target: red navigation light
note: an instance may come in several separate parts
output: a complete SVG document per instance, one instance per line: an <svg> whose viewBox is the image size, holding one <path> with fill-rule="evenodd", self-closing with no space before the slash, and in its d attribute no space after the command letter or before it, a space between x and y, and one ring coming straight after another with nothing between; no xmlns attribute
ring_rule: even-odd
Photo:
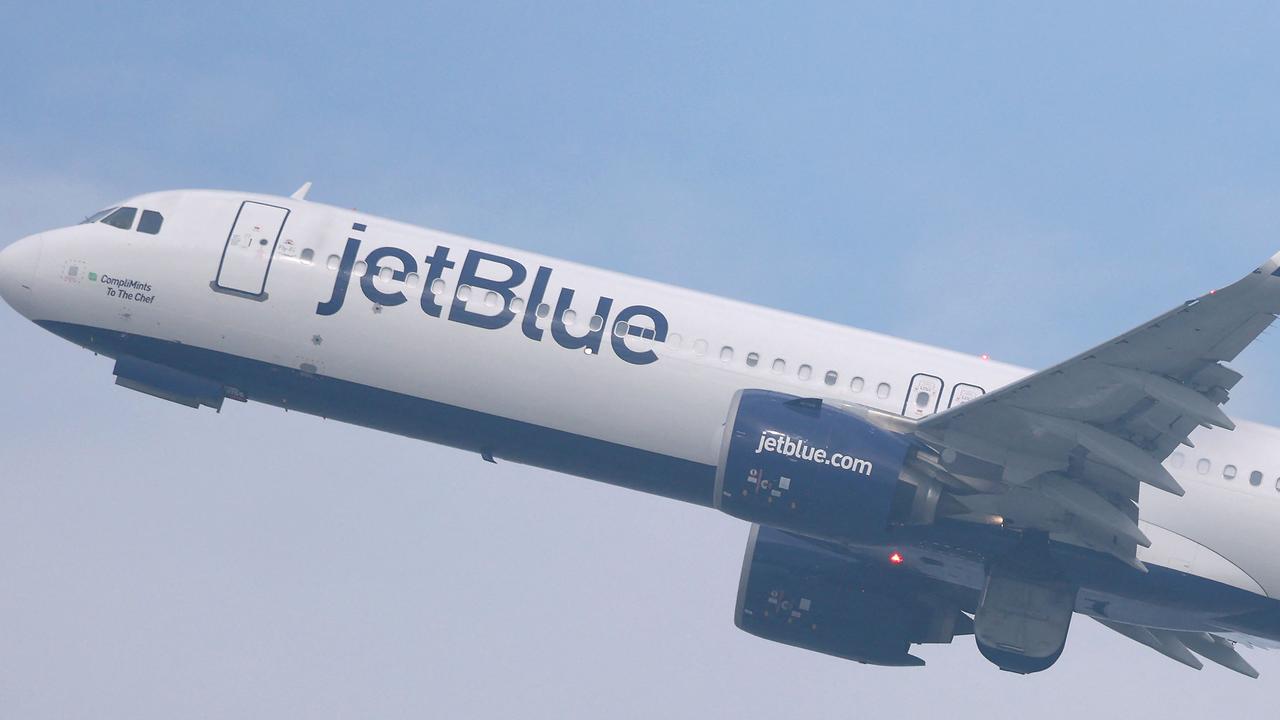
<svg viewBox="0 0 1280 720"><path fill-rule="evenodd" d="M904 563L904 558L900 552L895 551L890 554L888 558L889 562L893 565L900 565Z"/></svg>

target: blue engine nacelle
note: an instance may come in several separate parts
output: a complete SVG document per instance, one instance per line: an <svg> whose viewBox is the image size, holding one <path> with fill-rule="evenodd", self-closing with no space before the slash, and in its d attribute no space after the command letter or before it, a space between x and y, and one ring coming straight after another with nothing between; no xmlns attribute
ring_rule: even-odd
<svg viewBox="0 0 1280 720"><path fill-rule="evenodd" d="M916 448L907 437L879 428L860 416L815 399L808 399L765 390L742 390L736 394L728 416L717 472L714 505L723 512L745 520L806 535L837 540L872 540L896 524L924 524L933 521L941 491L939 484L908 466Z"/></svg>
<svg viewBox="0 0 1280 720"><path fill-rule="evenodd" d="M925 583L911 574L876 567L845 552L838 545L756 525L752 528L741 576L735 618L738 628L761 638L864 663L893 666L920 666L925 662L908 652L914 643L950 643L955 635L973 633L972 622L953 601L930 595Z"/></svg>

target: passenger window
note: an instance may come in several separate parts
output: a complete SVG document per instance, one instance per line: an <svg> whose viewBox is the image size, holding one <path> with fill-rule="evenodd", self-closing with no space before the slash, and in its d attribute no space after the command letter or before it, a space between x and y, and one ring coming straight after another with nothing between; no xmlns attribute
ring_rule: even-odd
<svg viewBox="0 0 1280 720"><path fill-rule="evenodd" d="M746 357L746 365L749 367L757 367L759 360L759 355L755 352L750 352Z"/></svg>
<svg viewBox="0 0 1280 720"><path fill-rule="evenodd" d="M772 372L780 374L785 372L785 368L786 364L784 359L780 358L776 358L772 364Z"/></svg>
<svg viewBox="0 0 1280 720"><path fill-rule="evenodd" d="M589 321L589 330L593 332L601 330L603 326L604 319L597 315L593 315Z"/></svg>
<svg viewBox="0 0 1280 720"><path fill-rule="evenodd" d="M566 309L562 312L561 321L564 326L569 327L573 326L576 321L576 312L572 309Z"/></svg>
<svg viewBox="0 0 1280 720"><path fill-rule="evenodd" d="M464 284L462 284L457 287L456 294L457 299L462 302L465 303L469 301L471 293L471 286Z"/></svg>
<svg viewBox="0 0 1280 720"><path fill-rule="evenodd" d="M677 333L669 333L667 340L668 345L674 348L680 348L682 344L682 336Z"/></svg>
<svg viewBox="0 0 1280 720"><path fill-rule="evenodd" d="M877 397L881 399L885 399L889 397L891 390L889 383L881 383L877 386L876 393Z"/></svg>
<svg viewBox="0 0 1280 720"><path fill-rule="evenodd" d="M550 315L551 311L550 305L546 303L540 303L536 309L536 316L540 319L545 319Z"/></svg>
<svg viewBox="0 0 1280 720"><path fill-rule="evenodd" d="M624 321L620 321L615 324L614 331L614 335L619 338L627 336L629 329L629 324Z"/></svg>
<svg viewBox="0 0 1280 720"><path fill-rule="evenodd" d="M313 264L314 258L314 250L307 248L302 251L300 257L301 261L306 264L309 265Z"/></svg>
<svg viewBox="0 0 1280 720"><path fill-rule="evenodd" d="M800 380L806 381L810 379L812 375L812 366L803 363L798 370L798 376Z"/></svg>
<svg viewBox="0 0 1280 720"><path fill-rule="evenodd" d="M1231 480L1235 478L1237 474L1237 470L1236 466L1229 464L1224 466L1223 471L1223 475L1224 479Z"/></svg>
<svg viewBox="0 0 1280 720"><path fill-rule="evenodd" d="M431 295L437 295L437 296L445 294L446 290L446 283L442 278L437 278L432 281L430 288Z"/></svg>
<svg viewBox="0 0 1280 720"><path fill-rule="evenodd" d="M163 224L163 216L157 212L148 210L144 210L139 221L137 231L148 234L158 234Z"/></svg>
<svg viewBox="0 0 1280 720"><path fill-rule="evenodd" d="M693 348L696 355L701 357L706 355L708 348L708 344L706 340L702 339L697 339L694 343Z"/></svg>
<svg viewBox="0 0 1280 720"><path fill-rule="evenodd" d="M1249 478L1250 486L1257 487L1261 485L1263 476L1260 471L1252 471Z"/></svg>
<svg viewBox="0 0 1280 720"><path fill-rule="evenodd" d="M331 255L327 260L327 268L332 271L338 270L340 265L341 259L336 255Z"/></svg>
<svg viewBox="0 0 1280 720"><path fill-rule="evenodd" d="M137 212L136 208L128 207L121 207L116 210L101 220L102 223L121 229L127 230L131 229Z"/></svg>
<svg viewBox="0 0 1280 720"><path fill-rule="evenodd" d="M487 308L497 308L501 302L501 298L497 292L493 291L488 291L485 296L484 303Z"/></svg>
<svg viewBox="0 0 1280 720"><path fill-rule="evenodd" d="M1170 464L1175 468L1181 468L1185 463L1185 456L1180 452L1174 452L1170 459Z"/></svg>
<svg viewBox="0 0 1280 720"><path fill-rule="evenodd" d="M513 297L509 304L510 310L514 313L518 314L523 312L525 305L524 299L520 297Z"/></svg>
<svg viewBox="0 0 1280 720"><path fill-rule="evenodd" d="M1211 468L1211 462L1207 459L1203 458L1197 461L1197 472L1202 475L1208 474Z"/></svg>
<svg viewBox="0 0 1280 720"><path fill-rule="evenodd" d="M838 373L835 371L828 371L825 375L824 379L824 383L828 386L833 386L837 383L838 379Z"/></svg>
<svg viewBox="0 0 1280 720"><path fill-rule="evenodd" d="M733 348L729 346L723 346L720 352L720 360L725 363L728 363L732 361L734 354Z"/></svg>
<svg viewBox="0 0 1280 720"><path fill-rule="evenodd" d="M850 383L850 391L854 393L860 393L864 388L865 380L861 377L853 377Z"/></svg>

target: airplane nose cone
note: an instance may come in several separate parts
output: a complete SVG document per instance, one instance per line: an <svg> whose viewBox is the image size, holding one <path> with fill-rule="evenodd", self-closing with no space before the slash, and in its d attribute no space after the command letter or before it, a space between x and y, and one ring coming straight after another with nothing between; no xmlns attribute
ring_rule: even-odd
<svg viewBox="0 0 1280 720"><path fill-rule="evenodd" d="M37 234L17 241L0 251L0 295L8 304L21 312L24 305L28 303L31 290L30 288L41 253L42 238Z"/></svg>

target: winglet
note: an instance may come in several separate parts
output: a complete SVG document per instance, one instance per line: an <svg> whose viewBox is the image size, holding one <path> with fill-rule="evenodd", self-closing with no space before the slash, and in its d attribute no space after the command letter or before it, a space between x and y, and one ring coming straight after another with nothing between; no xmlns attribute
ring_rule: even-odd
<svg viewBox="0 0 1280 720"><path fill-rule="evenodd" d="M312 181L307 181L296 191L289 197L295 200L305 200L308 193L312 186Z"/></svg>
<svg viewBox="0 0 1280 720"><path fill-rule="evenodd" d="M1273 275L1278 271L1280 271L1280 252L1271 257L1259 267L1256 272L1264 274Z"/></svg>

